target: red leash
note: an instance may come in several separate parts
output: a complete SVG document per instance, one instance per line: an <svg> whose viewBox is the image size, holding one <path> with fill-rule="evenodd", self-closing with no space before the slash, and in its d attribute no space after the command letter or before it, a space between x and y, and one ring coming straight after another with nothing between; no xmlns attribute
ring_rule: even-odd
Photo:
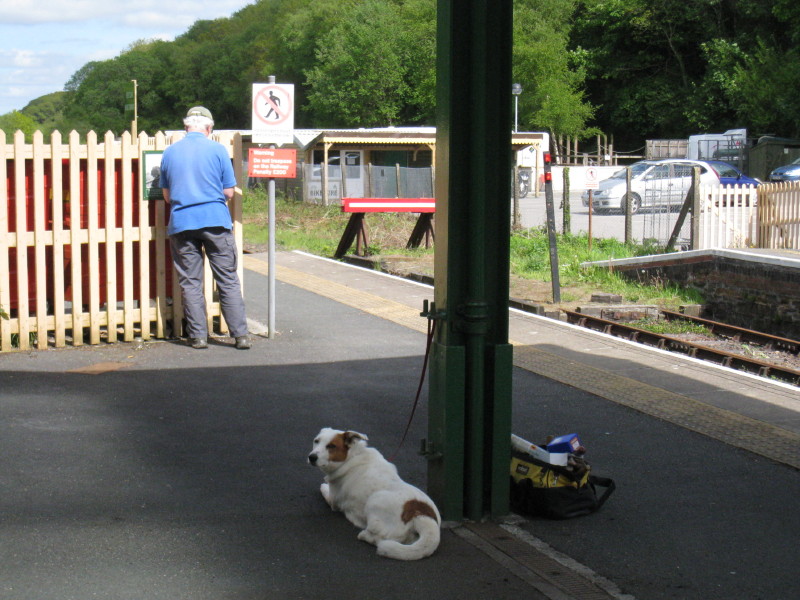
<svg viewBox="0 0 800 600"><path fill-rule="evenodd" d="M426 347L423 365L419 383L409 419L402 437L390 460L392 462L403 445L411 426L420 398L422 389L426 374L432 342L436 326L435 320L429 316L428 321Z"/></svg>

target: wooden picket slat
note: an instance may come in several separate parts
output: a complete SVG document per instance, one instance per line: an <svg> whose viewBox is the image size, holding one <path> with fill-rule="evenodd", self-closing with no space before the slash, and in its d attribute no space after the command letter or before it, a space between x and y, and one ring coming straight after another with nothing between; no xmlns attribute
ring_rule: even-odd
<svg viewBox="0 0 800 600"><path fill-rule="evenodd" d="M102 162L104 178L103 184L105 207L104 239L105 243L105 277L100 288L105 290L106 324L107 340L112 343L117 341L117 271L116 266L117 218L115 180L113 176L114 170L114 156L113 152L114 136L109 130L104 137L105 150Z"/></svg>
<svg viewBox="0 0 800 600"><path fill-rule="evenodd" d="M36 347L44 350L47 346L47 283L48 273L46 257L47 245L45 223L46 215L45 196L43 138L41 132L37 131L33 137L33 191L34 213L34 249L35 271L35 317Z"/></svg>
<svg viewBox="0 0 800 600"><path fill-rule="evenodd" d="M53 303L52 310L54 319L53 326L56 347L65 346L65 264L64 241L64 211L62 155L63 151L60 132L54 131L51 137L50 149L51 167L52 226L53 258Z"/></svg>
<svg viewBox="0 0 800 600"><path fill-rule="evenodd" d="M133 164L132 158L131 137L130 133L126 132L122 135L121 152L121 176L120 181L122 188L119 192L122 199L122 249L123 279L123 311L122 315L123 331L123 339L128 342L133 341L135 333L134 268L134 242L138 240L138 232L134 230L133 223L134 202L133 195L133 180L131 172Z"/></svg>
<svg viewBox="0 0 800 600"><path fill-rule="evenodd" d="M150 138L144 133L135 139L127 132L118 138L108 131L100 144L96 132L89 132L83 145L77 132L70 132L66 146L58 132L54 132L46 144L41 132L36 132L28 145L22 132L15 132L10 144L5 132L0 131L0 308L10 316L0 320L0 351L39 349L124 340L160 338L182 334L183 305L176 276L168 258L166 229L168 210L163 200L143 201L141 190L143 150L161 150L184 136L179 134L168 140L161 132ZM218 322L215 332L227 333L210 271L205 265L208 324ZM241 252L241 199L238 194L231 204L235 235ZM214 137L228 147L231 157L241 162L241 137Z"/></svg>
<svg viewBox="0 0 800 600"><path fill-rule="evenodd" d="M27 233L27 210L19 210L23 206L27 207L28 203L26 184L25 160L14 160L14 200L16 208L15 218L16 224L16 235L13 241L16 248L16 272L17 310L19 317L17 324L18 342L19 349L24 351L30 349L30 339L31 325L29 305L29 296L28 249L29 243ZM25 156L25 149L24 136L21 131L16 131L14 138L14 155L19 156Z"/></svg>
<svg viewBox="0 0 800 600"><path fill-rule="evenodd" d="M138 258L140 267L139 272L139 288L140 292L138 298L139 303L138 320L141 324L154 321L155 311L151 313L150 288L150 274L149 270L150 260L150 241L152 237L152 232L149 222L149 203L140 198L132 198L138 214L139 226L139 235ZM138 138L132 141L136 159L141 156L141 148L147 144L147 135L143 132ZM142 326L140 333L141 340L149 340L151 336L151 328ZM141 183L143 167L140 161L136 176Z"/></svg>
<svg viewBox="0 0 800 600"><path fill-rule="evenodd" d="M90 131L87 135L87 169L86 176L87 188L85 194L88 219L88 254L89 316L89 343L95 345L100 343L100 327L101 323L100 304L100 247L101 235L106 233L100 229L99 215L98 178L98 160L97 137L96 132Z"/></svg>
<svg viewBox="0 0 800 600"><path fill-rule="evenodd" d="M70 259L72 326L72 344L76 346L82 346L84 341L84 332L82 250L83 244L81 225L81 201L83 189L80 183L80 162L81 150L79 136L74 130L69 136L69 170L70 186L69 190L70 218Z"/></svg>
<svg viewBox="0 0 800 600"><path fill-rule="evenodd" d="M154 208L156 220L154 238L156 242L156 278L157 315L157 337L166 337L165 325L169 314L166 283L167 268L166 253L166 228L167 224L166 213L167 209L164 200L157 200ZM154 140L155 150L161 150L167 145L163 134L159 133ZM173 335L178 335L178 329L173 326ZM179 302L180 302L180 294L176 294Z"/></svg>
<svg viewBox="0 0 800 600"><path fill-rule="evenodd" d="M10 275L9 252L10 241L8 213L9 205L9 190L7 184L7 158L6 137L5 132L0 130L0 310L4 311L0 315L0 351L12 351L12 324L9 318L4 318L4 313L10 310Z"/></svg>

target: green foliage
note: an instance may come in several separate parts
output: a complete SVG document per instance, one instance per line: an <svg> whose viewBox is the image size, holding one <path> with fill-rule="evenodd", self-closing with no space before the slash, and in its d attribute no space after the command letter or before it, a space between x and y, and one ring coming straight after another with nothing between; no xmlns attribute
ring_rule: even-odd
<svg viewBox="0 0 800 600"><path fill-rule="evenodd" d="M685 138L692 133L744 127L754 132L800 137L800 100L795 91L800 81L800 4L793 0L693 0L514 0L513 79L524 87L519 103L521 127L586 138L596 130L614 134L616 150L641 147L644 138ZM174 41L138 40L112 60L88 62L71 77L60 97L22 111L44 130L118 132L130 128L125 95L135 78L139 85L139 130L149 132L180 128L184 108L199 102L212 108L218 128L250 129L252 85L274 74L279 82L295 83L295 125L299 128L317 128L433 124L435 109L435 41L437 0L258 0L227 18L199 21Z"/></svg>
<svg viewBox="0 0 800 600"><path fill-rule="evenodd" d="M37 122L29 116L19 111L15 110L0 117L0 130L5 131L8 137L7 143L11 142L11 137L17 130L22 131L25 135L26 141L30 143L32 134L38 127Z"/></svg>
<svg viewBox="0 0 800 600"><path fill-rule="evenodd" d="M133 92L133 79L137 80L139 109L139 131L157 132L167 121L152 117L153 109L167 109L162 104L162 96L157 91L161 80L169 65L168 56L165 52L167 42L154 41L135 45L115 59L95 63L91 69L82 74L82 80L73 93L65 110L65 117L69 122L101 132L110 131L119 134L129 129L133 115L125 112L125 105L133 102L127 94Z"/></svg>
<svg viewBox="0 0 800 600"><path fill-rule="evenodd" d="M600 287L607 292L621 294L626 301L657 304L700 303L701 297L696 291L683 289L676 285L662 282L633 282L625 279L611 269L604 267L582 267L584 263L601 261L645 255L650 253L651 249L643 246L626 244L614 239L593 239L590 251L588 235L557 235L557 249L559 265L559 279L562 286L589 284ZM543 281L551 281L549 247L549 237L543 227L524 231L516 232L511 238L510 268L512 273L521 277Z"/></svg>
<svg viewBox="0 0 800 600"><path fill-rule="evenodd" d="M348 127L429 124L434 123L435 103L436 0L259 0L228 18L197 22L173 42L140 39L111 60L89 62L77 71L66 84L65 106L48 121L37 115L34 119L67 133L70 129L120 132L130 127L131 115L125 113L126 95L134 78L138 83L138 130L149 132L180 128L180 115L186 107L199 102L212 108L218 128L249 129L251 86L274 74L279 82L295 83L295 126L300 127ZM544 5L519 1L514 4L518 13L516 34L519 63L515 76L527 91L521 106L524 125L570 133L584 131L593 109L583 98L582 86L585 69L577 52L567 51L569 15L575 0L547 0Z"/></svg>
<svg viewBox="0 0 800 600"><path fill-rule="evenodd" d="M21 111L35 122L35 128L46 134L55 129L57 129L64 124L63 114L64 106L68 101L69 93L63 91L46 95L33 100Z"/></svg>
<svg viewBox="0 0 800 600"><path fill-rule="evenodd" d="M756 131L791 136L800 136L800 97L797 93L797 87L800 82L800 51L795 47L783 50L768 46L762 41L753 53L742 60L734 69L729 95L736 103L736 114L747 120Z"/></svg>
<svg viewBox="0 0 800 600"><path fill-rule="evenodd" d="M309 109L325 122L338 127L368 127L396 124L408 93L407 70L403 63L403 35L396 27L397 18L395 6L378 0L367 0L342 11L342 19L319 39L316 55L316 64L305 72L310 90L308 95Z"/></svg>
<svg viewBox="0 0 800 600"><path fill-rule="evenodd" d="M366 0L337 10L325 34L316 36L315 61L303 71L308 89L308 110L319 120L331 126L348 127L368 127L429 122L433 121L434 53L435 47L433 2L394 3L383 0Z"/></svg>
<svg viewBox="0 0 800 600"><path fill-rule="evenodd" d="M581 51L587 70L588 99L599 107L596 124L605 131L615 132L618 140L670 137L683 138L694 132L723 131L732 127L744 127L756 132L771 132L786 136L799 135L800 106L794 93L800 79L800 56L796 49L800 34L800 7L794 0L740 0L736 2L664 0L579 0L569 47Z"/></svg>
<svg viewBox="0 0 800 600"><path fill-rule="evenodd" d="M339 205L326 206L280 197L276 198L276 247L283 250L302 250L323 256L333 256L349 216L342 213ZM259 188L246 190L243 197L244 237L248 244L263 245L268 243L268 199L266 190Z"/></svg>
<svg viewBox="0 0 800 600"><path fill-rule="evenodd" d="M523 0L515 0L514 6L513 80L522 84L523 94L520 98L520 121L526 130L546 130L572 136L586 135L587 124L594 112L592 105L585 101L583 88L586 71L580 51L568 51L570 18L575 6L575 0L544 0L534 3Z"/></svg>
<svg viewBox="0 0 800 600"><path fill-rule="evenodd" d="M562 286L587 286L622 295L626 301L671 306L689 303L702 303L702 296L696 291L661 282L632 282L625 279L611 269L598 267L588 268L582 267L582 263L643 255L650 252L651 248L635 245L628 245L612 239L592 239L592 251L588 249L589 239L585 234L580 236L562 235L557 237L559 262L559 277ZM338 205L328 206L280 198L276 199L276 247L285 250L303 250L317 255L330 257L334 254L349 217L341 211ZM531 229L513 233L510 240L510 270L513 275L540 281L550 281L549 245L547 232L542 229ZM408 215L386 213L370 215L370 228L371 245L367 250L372 254L423 256L434 251L426 249L408 250L404 248L415 219ZM245 244L251 246L267 245L268 241L267 204L266 192L260 188L245 191L243 202Z"/></svg>
<svg viewBox="0 0 800 600"><path fill-rule="evenodd" d="M708 336L712 335L708 328L702 325L679 319L673 320L648 318L628 323L631 326L658 334L668 335L683 334L694 334Z"/></svg>

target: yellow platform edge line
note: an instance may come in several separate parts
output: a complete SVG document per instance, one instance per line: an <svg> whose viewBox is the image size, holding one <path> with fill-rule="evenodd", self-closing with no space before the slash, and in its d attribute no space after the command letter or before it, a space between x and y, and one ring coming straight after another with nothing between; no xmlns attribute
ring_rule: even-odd
<svg viewBox="0 0 800 600"><path fill-rule="evenodd" d="M541 375L635 410L790 466L800 469L800 435L782 428L626 377L581 363L511 340L514 350L514 366ZM275 279L422 333L427 332L427 324L418 311L406 305L323 278L283 266L277 266ZM264 275L268 273L267 262L245 255L244 267Z"/></svg>

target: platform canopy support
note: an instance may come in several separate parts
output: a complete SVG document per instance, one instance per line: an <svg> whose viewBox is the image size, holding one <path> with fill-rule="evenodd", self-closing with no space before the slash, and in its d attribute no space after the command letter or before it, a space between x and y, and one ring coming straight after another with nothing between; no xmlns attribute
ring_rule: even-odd
<svg viewBox="0 0 800 600"><path fill-rule="evenodd" d="M437 40L436 244L434 305L430 312L437 324L431 354L429 434L425 451L429 459L428 488L446 520L479 519L508 513L511 405L512 350L508 340L509 258L512 153L511 146L512 113L511 84L512 0L439 0Z"/></svg>

